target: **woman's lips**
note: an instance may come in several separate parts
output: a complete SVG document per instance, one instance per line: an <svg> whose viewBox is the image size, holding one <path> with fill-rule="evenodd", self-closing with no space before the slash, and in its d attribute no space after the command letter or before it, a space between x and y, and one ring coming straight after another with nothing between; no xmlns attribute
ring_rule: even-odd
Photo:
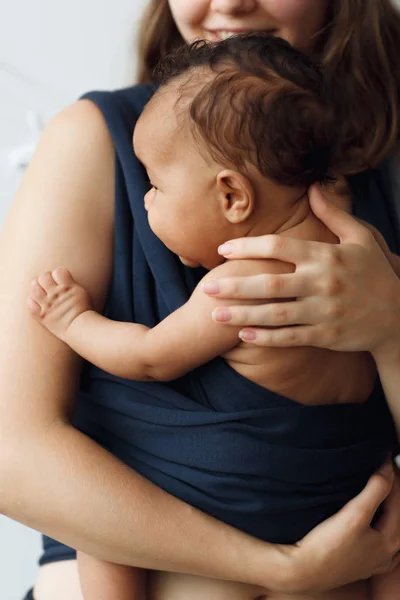
<svg viewBox="0 0 400 600"><path fill-rule="evenodd" d="M272 35L276 33L276 29L267 29L263 30L257 29L219 29L217 30L206 30L208 35L211 37L212 41L221 41L226 39L234 35L249 33L263 33L267 34Z"/></svg>

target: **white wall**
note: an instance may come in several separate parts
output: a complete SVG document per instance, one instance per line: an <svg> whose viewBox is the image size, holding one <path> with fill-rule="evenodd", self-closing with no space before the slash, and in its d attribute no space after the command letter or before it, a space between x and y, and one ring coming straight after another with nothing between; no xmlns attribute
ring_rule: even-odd
<svg viewBox="0 0 400 600"><path fill-rule="evenodd" d="M133 36L146 0L120 0L114 3L107 0L69 0L64 2L48 0L14 0L10 2L0 0L0 220L19 181L18 174L7 168L8 150L32 139L26 120L26 111L39 111L44 122L62 107L90 89L113 88L132 81L134 61L133 50Z"/></svg>
<svg viewBox="0 0 400 600"><path fill-rule="evenodd" d="M115 2L108 0L16 0L10 1L0 0L0 226L23 173L8 165L10 151L35 140L26 120L27 112L39 112L44 123L64 106L73 101L83 93L92 89L108 89L121 86L132 82L134 65L133 36L146 0L119 0ZM37 570L36 563L40 548L39 534L0 516L0 600L20 600L33 582Z"/></svg>

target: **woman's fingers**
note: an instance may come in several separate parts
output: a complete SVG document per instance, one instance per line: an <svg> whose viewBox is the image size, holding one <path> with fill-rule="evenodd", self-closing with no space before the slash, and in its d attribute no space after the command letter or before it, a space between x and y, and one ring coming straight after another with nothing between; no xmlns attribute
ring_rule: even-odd
<svg viewBox="0 0 400 600"><path fill-rule="evenodd" d="M373 234L361 224L352 216L329 202L317 184L310 188L308 193L310 205L315 215L339 238L341 242L364 242L365 238Z"/></svg>
<svg viewBox="0 0 400 600"><path fill-rule="evenodd" d="M386 536L379 531L371 528L370 524L378 508L390 494L393 486L394 475L392 465L388 462L380 471L372 476L363 490L337 513L319 525L296 544L294 564L302 580L310 582L304 592L316 592L339 587L347 583L363 579L367 579L376 574L386 572L396 566L397 559L387 542Z"/></svg>
<svg viewBox="0 0 400 600"><path fill-rule="evenodd" d="M275 259L298 265L321 256L321 252L324 252L325 246L332 246L321 242L315 242L278 235L267 235L263 236L235 239L227 241L219 249L219 253L229 259L261 258L266 259ZM318 186L314 184L308 192L310 205L315 215L343 242L365 244L374 237L372 232L351 215L337 207L328 201Z"/></svg>
<svg viewBox="0 0 400 600"><path fill-rule="evenodd" d="M215 322L224 323L236 326L286 327L290 325L309 325L325 321L329 316L322 313L320 304L317 298L312 297L297 301L275 302L253 305L217 307L212 313L212 317Z"/></svg>
<svg viewBox="0 0 400 600"><path fill-rule="evenodd" d="M243 238L231 240L219 247L219 254L230 259L260 258L267 259L275 259L294 264L299 264L310 259L313 253L314 249L318 251L323 244L315 242L308 241L277 235L266 235L264 236Z"/></svg>
<svg viewBox="0 0 400 600"><path fill-rule="evenodd" d="M239 332L239 337L244 341L260 347L274 347L278 348L289 347L301 347L308 346L321 347L325 348L324 342L321 340L326 338L321 336L319 326L299 326L297 327L286 327L274 330L258 328L245 328Z"/></svg>
<svg viewBox="0 0 400 600"><path fill-rule="evenodd" d="M313 291L312 281L307 277L299 273L293 274L270 274L266 273L251 276L241 277L222 278L218 280L208 280L203 285L203 291L208 294L219 298L242 299L263 299L294 298L311 295Z"/></svg>
<svg viewBox="0 0 400 600"><path fill-rule="evenodd" d="M395 475L393 485L390 493L386 499L383 506L384 511L382 516L374 527L385 536L393 552L396 552L400 550L400 521L398 507L400 503L400 475L397 470L394 471Z"/></svg>
<svg viewBox="0 0 400 600"><path fill-rule="evenodd" d="M394 471L392 463L387 461L380 470L371 476L366 486L358 495L345 505L342 511L347 512L347 515L352 522L356 521L362 526L368 526L371 522L376 512L380 506L389 496L392 490L394 482Z"/></svg>

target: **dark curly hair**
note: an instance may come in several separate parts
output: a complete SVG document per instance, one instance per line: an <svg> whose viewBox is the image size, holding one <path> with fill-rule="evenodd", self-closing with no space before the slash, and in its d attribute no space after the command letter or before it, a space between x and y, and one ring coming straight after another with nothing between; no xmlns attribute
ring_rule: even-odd
<svg viewBox="0 0 400 600"><path fill-rule="evenodd" d="M338 121L343 123L344 129L342 137L343 150L346 160L343 171L348 174L376 166L386 157L400 147L400 10L393 0L330 0L325 27L315 37L316 49L326 77L332 81L332 89ZM138 59L138 82L143 83L151 82L153 69L160 59L172 50L185 43L176 26L167 0L149 0L140 28Z"/></svg>
<svg viewBox="0 0 400 600"><path fill-rule="evenodd" d="M229 163L242 172L247 172L250 164L264 176L282 185L307 187L313 183L331 181L330 173L336 165L336 153L339 137L332 108L328 100L322 72L316 63L281 39L257 33L234 36L218 43L198 42L180 48L165 57L156 68L153 78L163 87L178 79L179 96L176 105L179 122L188 122L195 139L203 150L217 162Z"/></svg>

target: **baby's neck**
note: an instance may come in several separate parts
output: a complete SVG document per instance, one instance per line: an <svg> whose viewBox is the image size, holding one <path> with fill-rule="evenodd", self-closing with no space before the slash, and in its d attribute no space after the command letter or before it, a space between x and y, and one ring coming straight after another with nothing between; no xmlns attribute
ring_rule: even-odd
<svg viewBox="0 0 400 600"><path fill-rule="evenodd" d="M334 243L338 241L336 237L314 214L311 209L307 193L304 193L298 200L293 203L289 203L284 212L277 218L272 219L269 214L260 214L255 223L250 229L246 237L259 236L269 234L275 234L289 237Z"/></svg>

